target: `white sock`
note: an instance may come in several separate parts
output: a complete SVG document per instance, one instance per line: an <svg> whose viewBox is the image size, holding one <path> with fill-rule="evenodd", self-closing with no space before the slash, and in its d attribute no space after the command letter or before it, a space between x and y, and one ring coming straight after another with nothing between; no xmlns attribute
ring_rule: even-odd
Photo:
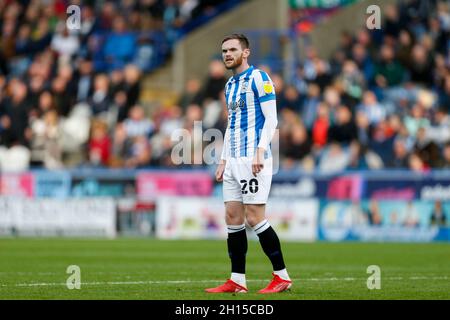
<svg viewBox="0 0 450 320"><path fill-rule="evenodd" d="M247 288L246 283L246 278L245 274L237 273L231 273L231 280L240 285L246 288Z"/></svg>
<svg viewBox="0 0 450 320"><path fill-rule="evenodd" d="M255 232L257 235L268 229L271 226L267 219L264 219L264 220L260 222L251 228L255 231Z"/></svg>
<svg viewBox="0 0 450 320"><path fill-rule="evenodd" d="M277 275L282 279L284 280L291 281L286 268L283 269L278 271L274 271L273 273Z"/></svg>

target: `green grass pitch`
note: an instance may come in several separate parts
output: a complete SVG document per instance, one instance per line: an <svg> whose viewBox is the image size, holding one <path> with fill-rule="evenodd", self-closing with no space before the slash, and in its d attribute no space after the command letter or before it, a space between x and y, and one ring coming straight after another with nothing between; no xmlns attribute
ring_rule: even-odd
<svg viewBox="0 0 450 320"><path fill-rule="evenodd" d="M294 286L289 292L273 295L262 295L255 293L267 284L271 277L271 264L256 241L250 241L247 262L248 294L208 294L203 292L204 288L218 285L229 276L229 259L226 252L226 241L209 240L195 241L164 241L152 239L121 238L113 240L87 239L74 239L6 238L0 240L0 299L147 299L188 300L221 299L239 300L244 299L399 299L450 299L450 244L444 243L421 244L391 243L302 243L282 242L286 263ZM81 289L69 290L65 283L70 275L65 272L69 265L78 265L81 269ZM368 265L378 265L381 269L381 289L368 290L367 285Z"/></svg>

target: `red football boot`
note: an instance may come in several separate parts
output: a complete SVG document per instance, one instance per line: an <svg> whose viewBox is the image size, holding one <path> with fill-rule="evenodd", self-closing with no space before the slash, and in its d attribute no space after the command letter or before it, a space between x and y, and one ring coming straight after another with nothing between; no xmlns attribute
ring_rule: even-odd
<svg viewBox="0 0 450 320"><path fill-rule="evenodd" d="M225 283L219 286L218 287L205 289L206 292L211 293L247 293L248 289L236 283L230 279L228 279Z"/></svg>
<svg viewBox="0 0 450 320"><path fill-rule="evenodd" d="M273 278L272 280L267 287L258 291L258 293L264 293L262 294L271 293L277 293L285 291L289 289L290 289L291 285L292 285L292 281L285 280L281 278L277 275L273 273L272 272Z"/></svg>

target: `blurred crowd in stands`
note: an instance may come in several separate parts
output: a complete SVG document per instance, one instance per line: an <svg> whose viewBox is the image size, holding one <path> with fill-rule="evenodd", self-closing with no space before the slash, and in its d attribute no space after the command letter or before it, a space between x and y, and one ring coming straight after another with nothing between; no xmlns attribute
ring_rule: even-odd
<svg viewBox="0 0 450 320"><path fill-rule="evenodd" d="M283 167L299 166L306 170L319 169L322 173L349 170L395 168L407 168L419 172L426 172L433 168L450 168L450 9L448 1L405 0L393 5L384 5L382 14L384 21L380 29L369 30L365 26L354 33L343 32L340 39L340 45L329 60L321 59L313 46L307 49L306 58L298 69L295 78L286 83L277 75L273 75L278 93L278 104L281 114L281 149L285 156Z"/></svg>
<svg viewBox="0 0 450 320"><path fill-rule="evenodd" d="M7 171L21 170L31 167L42 167L53 169L89 165L123 167L147 166L151 160L149 138L156 130L154 123L145 113L144 106L139 105L142 76L161 64L170 53L173 45L183 31L183 27L199 19L205 20L205 16L213 16L224 1L200 0L122 0L116 1L0 0L0 169ZM74 23L76 11L65 12L70 5L77 5L80 9L80 28L68 29L66 22Z"/></svg>
<svg viewBox="0 0 450 320"><path fill-rule="evenodd" d="M66 5L64 1L6 1L0 1L1 48L0 55L0 169L7 170L41 167L52 169L91 166L121 168L176 167L171 155L175 143L170 137L177 128L193 132L195 121L202 121L203 129L216 128L224 132L227 124L227 112L224 101L223 88L230 74L219 60L210 61L207 79L190 78L177 104L169 107L153 106L150 110L140 103L143 75L151 70L156 47L170 53L178 28L194 17L213 10L217 1L187 0L131 0L94 2L90 5L81 5L81 30L69 30L65 27ZM354 33L343 32L339 46L330 59L321 58L314 47L308 47L293 79L285 79L282 74L272 72L269 65L256 66L269 72L274 82L277 98L281 168L334 172L348 170L396 168L425 172L433 168L450 168L450 8L448 2L410 0L383 7L384 21L380 30L369 30L364 27ZM200 136L193 135L192 153L198 152L205 143Z"/></svg>

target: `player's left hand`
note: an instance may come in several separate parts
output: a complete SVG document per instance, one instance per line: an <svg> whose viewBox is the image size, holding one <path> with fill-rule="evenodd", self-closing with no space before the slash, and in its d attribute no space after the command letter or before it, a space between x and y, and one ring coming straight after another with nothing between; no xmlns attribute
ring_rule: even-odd
<svg viewBox="0 0 450 320"><path fill-rule="evenodd" d="M264 152L265 150L261 148L258 148L256 153L253 159L252 166L252 172L255 177L256 177L257 174L263 170L264 166Z"/></svg>

